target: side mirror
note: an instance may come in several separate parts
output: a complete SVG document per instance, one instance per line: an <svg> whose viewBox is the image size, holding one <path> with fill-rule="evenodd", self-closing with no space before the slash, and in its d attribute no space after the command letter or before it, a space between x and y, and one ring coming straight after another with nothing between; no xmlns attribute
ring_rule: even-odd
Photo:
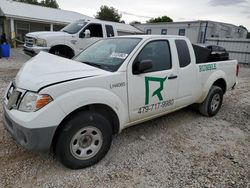
<svg viewBox="0 0 250 188"><path fill-rule="evenodd" d="M144 60L140 62L138 61L134 64L133 69L133 74L138 74L143 73L152 68L153 67L153 63L152 60Z"/></svg>
<svg viewBox="0 0 250 188"><path fill-rule="evenodd" d="M86 38L90 38L91 34L90 30L88 29L86 29L84 33L85 37Z"/></svg>
<svg viewBox="0 0 250 188"><path fill-rule="evenodd" d="M84 30L86 31L80 33L79 36L79 38L90 38L91 34L91 33L89 29Z"/></svg>

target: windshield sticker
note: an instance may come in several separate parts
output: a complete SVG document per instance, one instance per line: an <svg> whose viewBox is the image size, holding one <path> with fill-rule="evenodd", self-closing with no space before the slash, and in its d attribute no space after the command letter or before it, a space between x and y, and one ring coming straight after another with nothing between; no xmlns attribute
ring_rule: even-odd
<svg viewBox="0 0 250 188"><path fill-rule="evenodd" d="M127 59L125 58L129 55L125 53L121 53L111 52L113 53L109 56L112 58Z"/></svg>
<svg viewBox="0 0 250 188"><path fill-rule="evenodd" d="M213 64L199 65L199 72L202 72L206 71L215 70L217 69L216 64L216 63Z"/></svg>

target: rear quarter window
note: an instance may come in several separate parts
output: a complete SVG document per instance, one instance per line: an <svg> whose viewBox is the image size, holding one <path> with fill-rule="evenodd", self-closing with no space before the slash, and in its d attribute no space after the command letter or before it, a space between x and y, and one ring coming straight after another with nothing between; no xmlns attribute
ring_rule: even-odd
<svg viewBox="0 0 250 188"><path fill-rule="evenodd" d="M114 31L112 26L110 25L105 25L107 36L108 37L113 37L114 35Z"/></svg>
<svg viewBox="0 0 250 188"><path fill-rule="evenodd" d="M179 64L181 68L184 67L185 67L191 63L191 61L189 49L185 40L175 40L175 42L177 50L179 62Z"/></svg>

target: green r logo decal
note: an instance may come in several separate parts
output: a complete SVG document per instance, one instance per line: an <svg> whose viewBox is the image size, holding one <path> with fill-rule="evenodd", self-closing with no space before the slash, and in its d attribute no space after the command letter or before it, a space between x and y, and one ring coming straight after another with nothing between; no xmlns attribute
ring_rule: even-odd
<svg viewBox="0 0 250 188"><path fill-rule="evenodd" d="M167 77L163 78L153 77L145 77L145 84L146 94L145 101L145 105L148 105L149 103L149 85L150 81L154 82L158 82L160 83L160 87L156 90L153 93L152 97L156 95L158 98L160 102L161 100L162 102L163 98L161 93L164 88L164 83L167 79Z"/></svg>

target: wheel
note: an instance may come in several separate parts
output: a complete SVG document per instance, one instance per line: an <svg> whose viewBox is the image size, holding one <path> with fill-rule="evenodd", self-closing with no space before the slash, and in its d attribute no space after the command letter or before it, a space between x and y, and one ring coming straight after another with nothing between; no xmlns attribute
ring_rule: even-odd
<svg viewBox="0 0 250 188"><path fill-rule="evenodd" d="M64 49L61 49L57 48L53 50L52 49L51 53L58 56L66 58L69 58L67 54Z"/></svg>
<svg viewBox="0 0 250 188"><path fill-rule="evenodd" d="M223 99L223 92L221 88L217 86L212 86L210 89L208 94L205 100L199 106L199 110L202 115L209 116L213 116L217 114L221 107Z"/></svg>
<svg viewBox="0 0 250 188"><path fill-rule="evenodd" d="M49 52L52 54L62 57L71 59L74 55L72 51L71 50L67 48L62 46L63 47L58 47L60 46L52 48Z"/></svg>
<svg viewBox="0 0 250 188"><path fill-rule="evenodd" d="M56 156L62 164L69 168L74 169L79 169L87 167L92 165L96 163L102 159L108 151L110 147L112 139L112 130L111 126L109 122L106 118L99 114L94 112L79 112L70 119L65 125L59 134L56 143L55 148L55 152Z"/></svg>
<svg viewBox="0 0 250 188"><path fill-rule="evenodd" d="M55 55L64 57L65 56L62 51L63 50L56 49L54 52Z"/></svg>

